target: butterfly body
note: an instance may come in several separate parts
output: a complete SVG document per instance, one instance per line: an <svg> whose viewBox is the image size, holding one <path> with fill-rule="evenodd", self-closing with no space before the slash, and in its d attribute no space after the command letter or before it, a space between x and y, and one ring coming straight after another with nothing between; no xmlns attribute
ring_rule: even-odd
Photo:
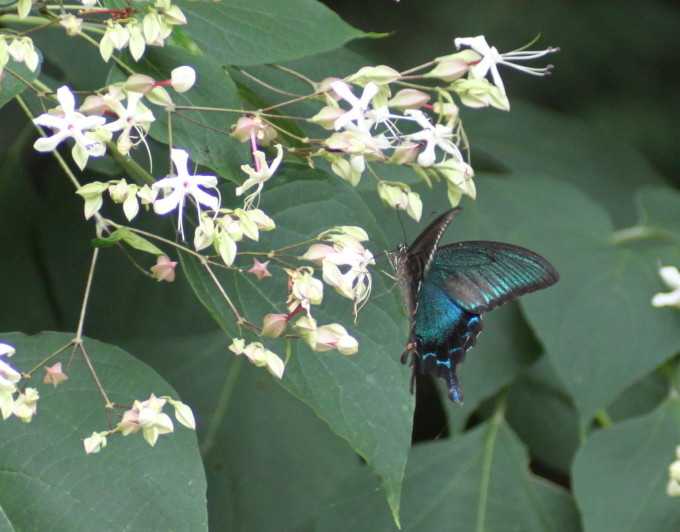
<svg viewBox="0 0 680 532"><path fill-rule="evenodd" d="M476 339L482 328L481 314L494 309L520 296L553 285L559 278L559 274L547 260L530 250L509 244L484 241L461 242L437 248L438 242L449 223L462 209L456 208L443 214L430 224L411 245L401 244L393 255L398 279L410 325L407 349L402 356L402 362L407 364L409 352L413 355L412 364L415 370L443 379L447 383L450 398L455 402L462 403L462 396L456 375L456 368L464 359L466 351L475 345Z"/></svg>

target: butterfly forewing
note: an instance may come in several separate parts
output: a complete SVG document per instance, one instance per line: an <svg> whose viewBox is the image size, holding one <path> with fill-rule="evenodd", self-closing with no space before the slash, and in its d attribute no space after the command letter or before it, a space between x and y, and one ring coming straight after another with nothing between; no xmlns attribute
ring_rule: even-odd
<svg viewBox="0 0 680 532"><path fill-rule="evenodd" d="M553 285L559 278L559 274L547 260L530 250L514 245L496 242L472 241L453 244L437 249L428 272L426 279L440 288L455 302L469 312L480 314L494 309L520 296Z"/></svg>

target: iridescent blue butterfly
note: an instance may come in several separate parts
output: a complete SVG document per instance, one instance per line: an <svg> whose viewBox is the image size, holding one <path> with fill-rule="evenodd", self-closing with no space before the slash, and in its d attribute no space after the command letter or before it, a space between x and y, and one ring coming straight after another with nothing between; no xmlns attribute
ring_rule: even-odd
<svg viewBox="0 0 680 532"><path fill-rule="evenodd" d="M462 209L457 207L441 215L428 226L411 245L402 242L392 256L410 325L407 348L401 358L402 363L407 363L411 352L411 364L416 370L442 379L447 383L449 399L462 404L463 397L456 375L457 366L464 361L466 351L475 345L476 339L482 329L482 313L490 311L522 295L551 286L559 280L559 273L546 259L528 249L505 243L482 241L460 242L437 248L440 238L451 221Z"/></svg>

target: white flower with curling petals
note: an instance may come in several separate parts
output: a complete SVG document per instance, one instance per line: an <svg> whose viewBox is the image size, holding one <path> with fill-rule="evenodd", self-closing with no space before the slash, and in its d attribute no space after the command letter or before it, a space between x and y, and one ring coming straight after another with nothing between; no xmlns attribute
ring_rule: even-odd
<svg viewBox="0 0 680 532"><path fill-rule="evenodd" d="M91 137L86 136L85 133L94 128L105 124L106 120L103 116L87 116L75 111L75 98L68 86L62 86L57 91L57 98L61 107L61 115L45 113L33 119L34 124L51 128L56 132L52 135L40 138L34 143L34 147L37 151L46 152L54 150L63 141L68 138L73 138L78 146L85 150L89 156L102 156L105 152L105 146L103 142L95 140Z"/></svg>
<svg viewBox="0 0 680 532"><path fill-rule="evenodd" d="M152 190L169 190L165 197L155 200L153 204L155 212L160 215L166 214L178 208L178 229L184 239L183 226L183 208L187 195L194 200L199 211L199 221L200 219L200 204L216 211L219 207L219 199L209 194L200 187L213 188L217 186L217 178L212 175L190 175L188 171L188 154L185 150L173 148L171 152L171 158L175 166L177 175L165 177L152 185Z"/></svg>
<svg viewBox="0 0 680 532"><path fill-rule="evenodd" d="M257 150L253 153L256 160L255 169L248 165L242 165L241 168L248 176L242 185L236 188L235 192L238 197L252 187L257 186L256 190L245 198L244 205L246 209L250 208L263 189L264 183L270 179L277 171L283 157L282 145L276 144L277 154L271 165L267 165L265 154L261 151Z"/></svg>
<svg viewBox="0 0 680 532"><path fill-rule="evenodd" d="M484 78L490 72L493 83L505 93L504 85L498 70L497 65L501 64L532 75L541 76L548 75L553 67L549 64L545 67L529 67L515 64L511 61L523 61L535 59L559 51L559 48L550 47L544 50L536 51L529 51L520 49L502 54L494 47L489 45L484 36L465 38L457 38L454 42L457 48L465 45L481 56L481 60L469 69L471 78Z"/></svg>

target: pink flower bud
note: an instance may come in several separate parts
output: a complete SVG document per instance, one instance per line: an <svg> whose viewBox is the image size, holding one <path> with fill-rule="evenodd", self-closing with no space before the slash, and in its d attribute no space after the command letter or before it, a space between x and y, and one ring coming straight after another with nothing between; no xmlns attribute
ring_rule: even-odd
<svg viewBox="0 0 680 532"><path fill-rule="evenodd" d="M426 93L415 89L402 89L393 97L387 103L390 108L405 109L416 109L421 107L430 100L430 96Z"/></svg>

